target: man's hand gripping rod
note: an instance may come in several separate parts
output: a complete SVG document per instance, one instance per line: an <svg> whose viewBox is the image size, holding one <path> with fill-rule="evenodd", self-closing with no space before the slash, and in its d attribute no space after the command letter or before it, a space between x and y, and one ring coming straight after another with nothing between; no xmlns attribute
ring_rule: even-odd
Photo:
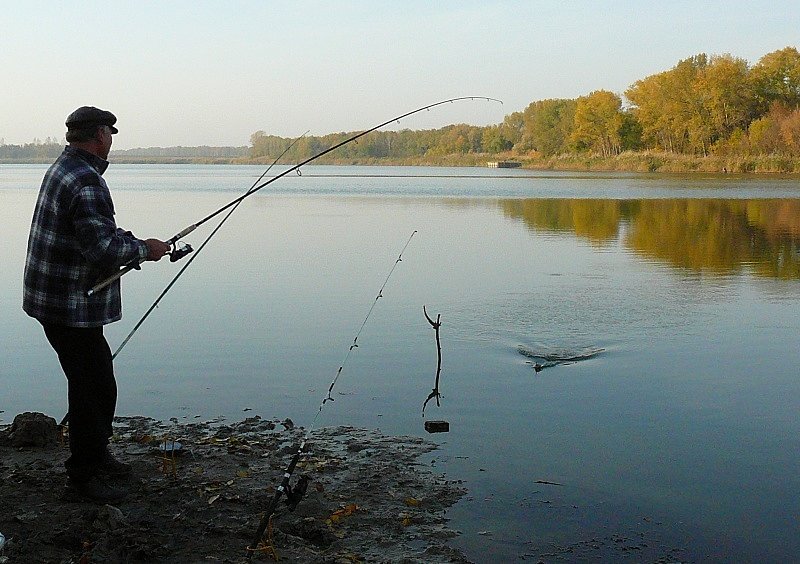
<svg viewBox="0 0 800 564"><path fill-rule="evenodd" d="M177 247L177 242L182 238L196 229L199 224L193 224L164 242L173 247L169 254L171 262L176 262L193 251L191 245L185 244L181 247ZM129 271L134 270L138 270L143 260L136 259L119 270L119 271L98 283L86 292L86 296L91 296L98 291L101 290L120 278Z"/></svg>

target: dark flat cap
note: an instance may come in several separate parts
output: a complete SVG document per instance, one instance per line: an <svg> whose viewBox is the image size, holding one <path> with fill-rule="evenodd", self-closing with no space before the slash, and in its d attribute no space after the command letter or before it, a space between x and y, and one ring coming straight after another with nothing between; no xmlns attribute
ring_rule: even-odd
<svg viewBox="0 0 800 564"><path fill-rule="evenodd" d="M83 106L71 113L67 118L65 123L68 129L85 129L94 126L105 125L110 127L112 133L119 133L114 125L118 119L111 112L103 110L90 106Z"/></svg>

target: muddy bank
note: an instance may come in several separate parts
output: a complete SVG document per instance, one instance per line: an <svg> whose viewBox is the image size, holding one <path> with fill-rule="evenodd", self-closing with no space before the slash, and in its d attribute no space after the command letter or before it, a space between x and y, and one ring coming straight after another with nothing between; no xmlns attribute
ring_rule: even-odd
<svg viewBox="0 0 800 564"><path fill-rule="evenodd" d="M69 449L62 444L39 447L0 446L0 531L7 540L0 552L0 562L234 562L273 561L276 554L282 562L467 562L463 555L447 545L458 534L449 528L444 512L465 493L462 486L433 473L418 458L437 447L434 443L415 437L389 437L375 431L346 427L315 430L309 442L308 453L294 475L307 474L311 481L305 498L292 513L281 503L273 520L270 550L249 554L246 549L256 532L262 511L271 499L289 461L304 433L288 420L266 420L256 417L230 424L219 420L193 423L161 422L142 417L116 418L113 451L119 459L133 465L133 476L113 482L129 488L129 496L114 507L97 505L83 500L67 489L63 465ZM165 455L164 440L180 442L174 457Z"/></svg>

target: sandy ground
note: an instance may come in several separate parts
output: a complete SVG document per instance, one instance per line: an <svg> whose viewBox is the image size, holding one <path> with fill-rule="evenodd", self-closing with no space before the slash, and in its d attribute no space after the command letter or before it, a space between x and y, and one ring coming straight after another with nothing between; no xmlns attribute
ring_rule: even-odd
<svg viewBox="0 0 800 564"><path fill-rule="evenodd" d="M189 423L174 421L163 423L141 417L117 418L112 450L119 459L133 465L133 475L114 482L131 490L129 496L114 507L83 501L67 488L63 465L68 453L67 446L27 447L0 446L0 532L7 539L0 551L0 563L46 562L65 563L116 562L267 562L279 557L281 562L467 562L463 555L447 545L457 533L449 528L444 511L465 494L462 485L444 479L419 462L420 456L437 448L435 444L416 437L389 437L374 431L345 427L315 430L308 444L309 455L299 464L294 477L304 474L311 478L307 494L293 513L281 502L273 520L269 550L254 552L247 550L258 528L259 521L304 433L289 421L265 420L256 417L230 424L220 421ZM164 439L180 441L175 457L165 456Z"/></svg>

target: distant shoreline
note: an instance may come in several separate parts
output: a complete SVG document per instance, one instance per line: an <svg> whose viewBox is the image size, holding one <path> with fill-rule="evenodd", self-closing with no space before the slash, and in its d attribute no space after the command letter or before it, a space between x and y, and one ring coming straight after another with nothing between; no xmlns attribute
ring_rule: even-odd
<svg viewBox="0 0 800 564"><path fill-rule="evenodd" d="M314 164L346 166L424 166L447 167L486 167L489 161L508 160L520 162L522 169L548 171L671 173L756 174L778 174L791 176L800 174L800 158L772 155L747 157L737 156L726 157L722 156L695 157L671 153L647 152L624 152L618 155L606 157L597 155L569 154L550 157L536 157L507 154L456 154L437 157L394 159L390 158L344 159L326 156L314 161ZM210 165L264 165L272 162L271 158L166 156L160 157L133 157L112 154L109 159L113 164ZM0 164L50 164L53 159L32 158L28 159L0 159Z"/></svg>

